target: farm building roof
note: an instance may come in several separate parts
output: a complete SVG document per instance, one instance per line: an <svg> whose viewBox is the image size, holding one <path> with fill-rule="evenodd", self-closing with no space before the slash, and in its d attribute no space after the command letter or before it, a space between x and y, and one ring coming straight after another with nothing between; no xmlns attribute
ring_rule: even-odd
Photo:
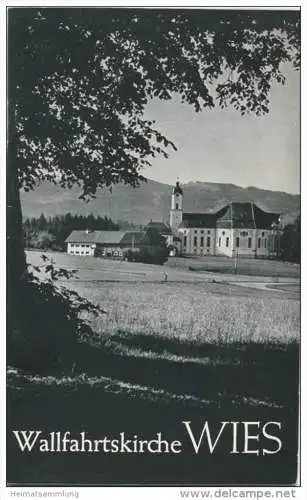
<svg viewBox="0 0 307 500"><path fill-rule="evenodd" d="M165 235L169 234L170 236L172 233L171 229L169 225L163 222L157 221L152 221L147 224L146 229L155 229L160 233Z"/></svg>
<svg viewBox="0 0 307 500"><path fill-rule="evenodd" d="M134 243L134 245L138 245L148 243L148 239L145 231L126 231L122 238L119 244L132 246Z"/></svg>
<svg viewBox="0 0 307 500"><path fill-rule="evenodd" d="M107 245L122 245L127 246L143 244L147 243L147 237L145 231L105 231L101 230L93 231L88 231L74 230L65 240L66 243L83 243Z"/></svg>
<svg viewBox="0 0 307 500"><path fill-rule="evenodd" d="M94 231L74 230L65 240L66 243L83 243L114 244L119 244L125 233L125 231L102 231L104 230Z"/></svg>

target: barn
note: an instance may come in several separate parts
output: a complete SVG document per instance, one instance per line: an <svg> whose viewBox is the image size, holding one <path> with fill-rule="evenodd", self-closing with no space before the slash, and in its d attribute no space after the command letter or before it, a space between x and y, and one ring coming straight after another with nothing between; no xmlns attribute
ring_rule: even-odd
<svg viewBox="0 0 307 500"><path fill-rule="evenodd" d="M71 255L88 256L96 256L112 258L122 258L124 255L124 251L128 249L137 250L148 247L148 239L146 231L112 231L98 230L92 231L88 229L84 231L80 230L75 230L66 238L65 243L67 243L67 253Z"/></svg>

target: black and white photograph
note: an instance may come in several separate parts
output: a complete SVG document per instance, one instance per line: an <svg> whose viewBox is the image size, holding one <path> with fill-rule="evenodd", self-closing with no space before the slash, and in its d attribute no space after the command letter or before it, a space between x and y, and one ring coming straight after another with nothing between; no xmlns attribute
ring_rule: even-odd
<svg viewBox="0 0 307 500"><path fill-rule="evenodd" d="M71 486L120 487L301 487L300 387L301 379L301 11L299 7L115 7L65 4L49 5L6 5L7 111L6 227L7 323L6 350L6 485L10 487Z"/></svg>

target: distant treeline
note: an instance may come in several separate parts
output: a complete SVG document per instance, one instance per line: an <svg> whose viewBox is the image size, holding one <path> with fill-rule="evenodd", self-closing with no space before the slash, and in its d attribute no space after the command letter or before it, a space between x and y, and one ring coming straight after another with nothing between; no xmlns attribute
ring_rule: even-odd
<svg viewBox="0 0 307 500"><path fill-rule="evenodd" d="M23 221L24 237L26 248L32 248L62 250L66 250L65 240L73 230L84 230L88 229L95 230L118 230L119 226L106 216L102 217L91 214L87 216L67 214L60 216L46 217L43 213L37 218L27 218Z"/></svg>

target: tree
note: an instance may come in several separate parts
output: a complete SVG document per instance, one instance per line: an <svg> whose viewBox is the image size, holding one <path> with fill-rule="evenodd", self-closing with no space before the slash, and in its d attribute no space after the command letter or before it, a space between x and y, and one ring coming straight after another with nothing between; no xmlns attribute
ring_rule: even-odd
<svg viewBox="0 0 307 500"><path fill-rule="evenodd" d="M148 239L150 245L155 246L167 248L166 241L165 237L155 228L148 228L146 231L146 235Z"/></svg>
<svg viewBox="0 0 307 500"><path fill-rule="evenodd" d="M169 249L168 249L165 237L159 233L159 231L155 228L150 228L146 230L146 235L150 246L148 250L149 258L149 263L158 264L162 265L168 259L169 253Z"/></svg>
<svg viewBox="0 0 307 500"><path fill-rule="evenodd" d="M204 108L230 105L243 114L250 112L260 114L269 112L269 92L273 80L283 84L285 80L281 70L281 64L291 62L295 68L299 68L300 28L299 11L248 11L100 9L86 8L10 8L8 15L8 75L9 79L8 134L8 177L7 193L8 215L8 278L11 284L9 301L17 303L19 299L14 294L25 271L22 231L22 220L19 189L31 190L43 179L58 183L64 188L79 184L82 198L95 196L98 188L121 182L136 186L144 179L141 173L143 167L150 164L150 159L158 154L167 157L167 148L176 146L160 133L153 122L144 119L144 110L148 101L153 98L168 100L176 93L197 112Z"/></svg>
<svg viewBox="0 0 307 500"><path fill-rule="evenodd" d="M31 240L31 244L34 248L43 249L47 249L51 247L55 240L54 236L49 233L46 231L39 231L39 232L33 235L32 236Z"/></svg>
<svg viewBox="0 0 307 500"><path fill-rule="evenodd" d="M42 212L37 222L37 227L38 231L44 231L46 229L47 225L47 221L43 213Z"/></svg>
<svg viewBox="0 0 307 500"><path fill-rule="evenodd" d="M280 243L281 247L281 257L284 261L300 263L301 261L301 219L299 215L293 224L288 224L284 229L282 234Z"/></svg>

